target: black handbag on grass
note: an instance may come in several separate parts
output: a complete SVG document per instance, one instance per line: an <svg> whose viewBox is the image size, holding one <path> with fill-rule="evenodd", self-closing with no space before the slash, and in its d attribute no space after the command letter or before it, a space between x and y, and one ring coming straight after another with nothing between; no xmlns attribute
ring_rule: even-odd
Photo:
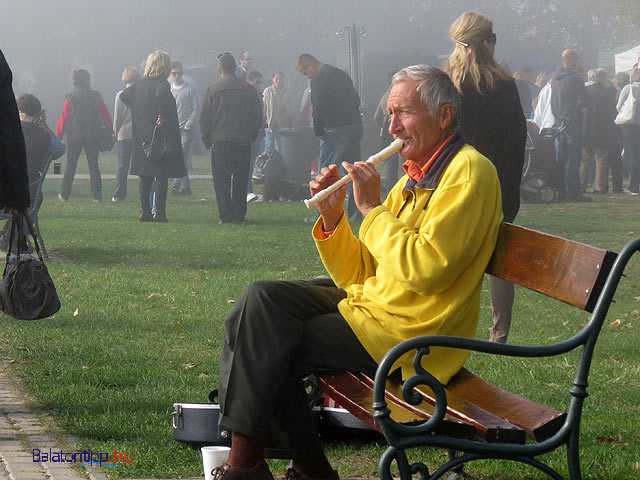
<svg viewBox="0 0 640 480"><path fill-rule="evenodd" d="M171 159L175 155L175 151L169 139L165 134L164 128L157 125L155 125L151 140L148 142L143 142L143 148L146 158L153 163L161 163Z"/></svg>
<svg viewBox="0 0 640 480"><path fill-rule="evenodd" d="M0 309L7 314L17 319L30 320L45 318L54 315L60 308L60 302L53 282L44 263L30 217L25 212L20 212L17 217L11 218L12 223L6 263L0 284ZM24 244L23 223L26 221L34 243L38 258L34 258L30 253L20 251ZM13 241L17 233L17 243ZM15 248L15 254L10 253Z"/></svg>

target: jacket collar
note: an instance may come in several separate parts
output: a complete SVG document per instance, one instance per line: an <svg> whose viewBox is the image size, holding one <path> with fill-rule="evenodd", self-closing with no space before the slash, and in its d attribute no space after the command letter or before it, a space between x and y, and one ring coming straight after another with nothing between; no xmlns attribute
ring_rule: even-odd
<svg viewBox="0 0 640 480"><path fill-rule="evenodd" d="M409 178L404 187L404 190L414 190L416 186L422 189L435 189L437 186L444 171L451 161L463 146L466 142L460 131L457 131L425 174L420 181L416 182L416 180Z"/></svg>

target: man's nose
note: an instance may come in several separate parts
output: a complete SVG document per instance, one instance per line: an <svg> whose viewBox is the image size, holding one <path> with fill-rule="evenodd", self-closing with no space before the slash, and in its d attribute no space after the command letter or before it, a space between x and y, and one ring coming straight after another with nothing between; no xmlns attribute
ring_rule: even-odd
<svg viewBox="0 0 640 480"><path fill-rule="evenodd" d="M395 117L397 116L392 116L391 119L389 126L388 132L392 135L397 132L401 130L402 126L401 122Z"/></svg>

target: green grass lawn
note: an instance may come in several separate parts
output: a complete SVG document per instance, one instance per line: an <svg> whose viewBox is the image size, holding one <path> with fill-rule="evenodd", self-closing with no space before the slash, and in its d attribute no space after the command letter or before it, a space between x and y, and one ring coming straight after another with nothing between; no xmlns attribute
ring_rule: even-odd
<svg viewBox="0 0 640 480"><path fill-rule="evenodd" d="M311 214L302 203L250 203L246 225L220 225L211 180L194 180L194 196L169 197L167 212L170 224L138 223L137 182L131 180L126 201L112 204L113 181L104 180L104 204L92 205L87 180L76 180L69 204L61 204L56 198L61 180L50 178L44 185L45 200L40 213L40 228L53 258L48 262L63 308L52 318L28 323L0 315L0 355L35 400L33 408L54 420L61 429L78 437L83 447L96 452L132 452L134 461L106 471L114 478L193 477L203 474L199 450L172 440L171 414L173 402L206 402L208 393L216 384L223 318L246 285L256 279L302 279L325 274L310 235L310 226L302 220ZM596 349L582 424L581 453L584 479L631 479L640 477L640 335L639 261L633 260L624 278ZM594 196L591 204L523 204L517 223L616 251L640 233L638 196ZM504 387L565 410L576 357L547 360L503 359L474 354L467 363L470 369ZM587 319L585 314L518 288L510 342L534 344L569 336ZM384 443L342 439L328 442L328 455L343 475L374 474ZM467 469L475 479L532 479L547 478L528 467L497 461L472 464ZM478 337L487 338L491 321L488 288L485 284ZM422 450L414 455L433 467L440 463L442 452ZM566 476L564 451L543 456ZM114 173L114 154L101 156L102 173ZM194 157L195 173L209 173L207 157ZM272 462L275 472L283 472L287 462ZM86 162L81 158L78 172L86 172Z"/></svg>

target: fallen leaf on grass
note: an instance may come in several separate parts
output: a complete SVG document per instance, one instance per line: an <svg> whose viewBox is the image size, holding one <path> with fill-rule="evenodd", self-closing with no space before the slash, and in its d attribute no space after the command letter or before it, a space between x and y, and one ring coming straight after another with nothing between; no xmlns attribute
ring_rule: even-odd
<svg viewBox="0 0 640 480"><path fill-rule="evenodd" d="M149 299L153 297L166 297L166 294L155 293L151 293L147 298Z"/></svg>
<svg viewBox="0 0 640 480"><path fill-rule="evenodd" d="M32 360L25 360L21 362L26 365L29 364L33 364L36 362Z"/></svg>
<svg viewBox="0 0 640 480"><path fill-rule="evenodd" d="M188 364L184 364L183 367L188 370L188 369L192 369L198 366L198 364L194 363L186 363Z"/></svg>
<svg viewBox="0 0 640 480"><path fill-rule="evenodd" d="M600 436L596 437L596 440L600 443L622 443L622 435L618 435L614 437L604 436Z"/></svg>
<svg viewBox="0 0 640 480"><path fill-rule="evenodd" d="M235 303L235 300L231 299L228 299L227 302L229 304Z"/></svg>
<svg viewBox="0 0 640 480"><path fill-rule="evenodd" d="M195 280L199 280L200 278L198 274L190 274L189 273L188 278Z"/></svg>
<svg viewBox="0 0 640 480"><path fill-rule="evenodd" d="M211 376L205 373L202 373L198 375L198 378L204 378L202 379L208 378Z"/></svg>
<svg viewBox="0 0 640 480"><path fill-rule="evenodd" d="M620 326L621 324L621 320L619 319L617 319L610 323L610 326L615 327Z"/></svg>
<svg viewBox="0 0 640 480"><path fill-rule="evenodd" d="M73 314L74 317L78 316L79 312L79 310L77 307Z"/></svg>
<svg viewBox="0 0 640 480"><path fill-rule="evenodd" d="M16 359L15 358L7 357L3 357L3 361L7 362L8 363L15 363L16 361Z"/></svg>

